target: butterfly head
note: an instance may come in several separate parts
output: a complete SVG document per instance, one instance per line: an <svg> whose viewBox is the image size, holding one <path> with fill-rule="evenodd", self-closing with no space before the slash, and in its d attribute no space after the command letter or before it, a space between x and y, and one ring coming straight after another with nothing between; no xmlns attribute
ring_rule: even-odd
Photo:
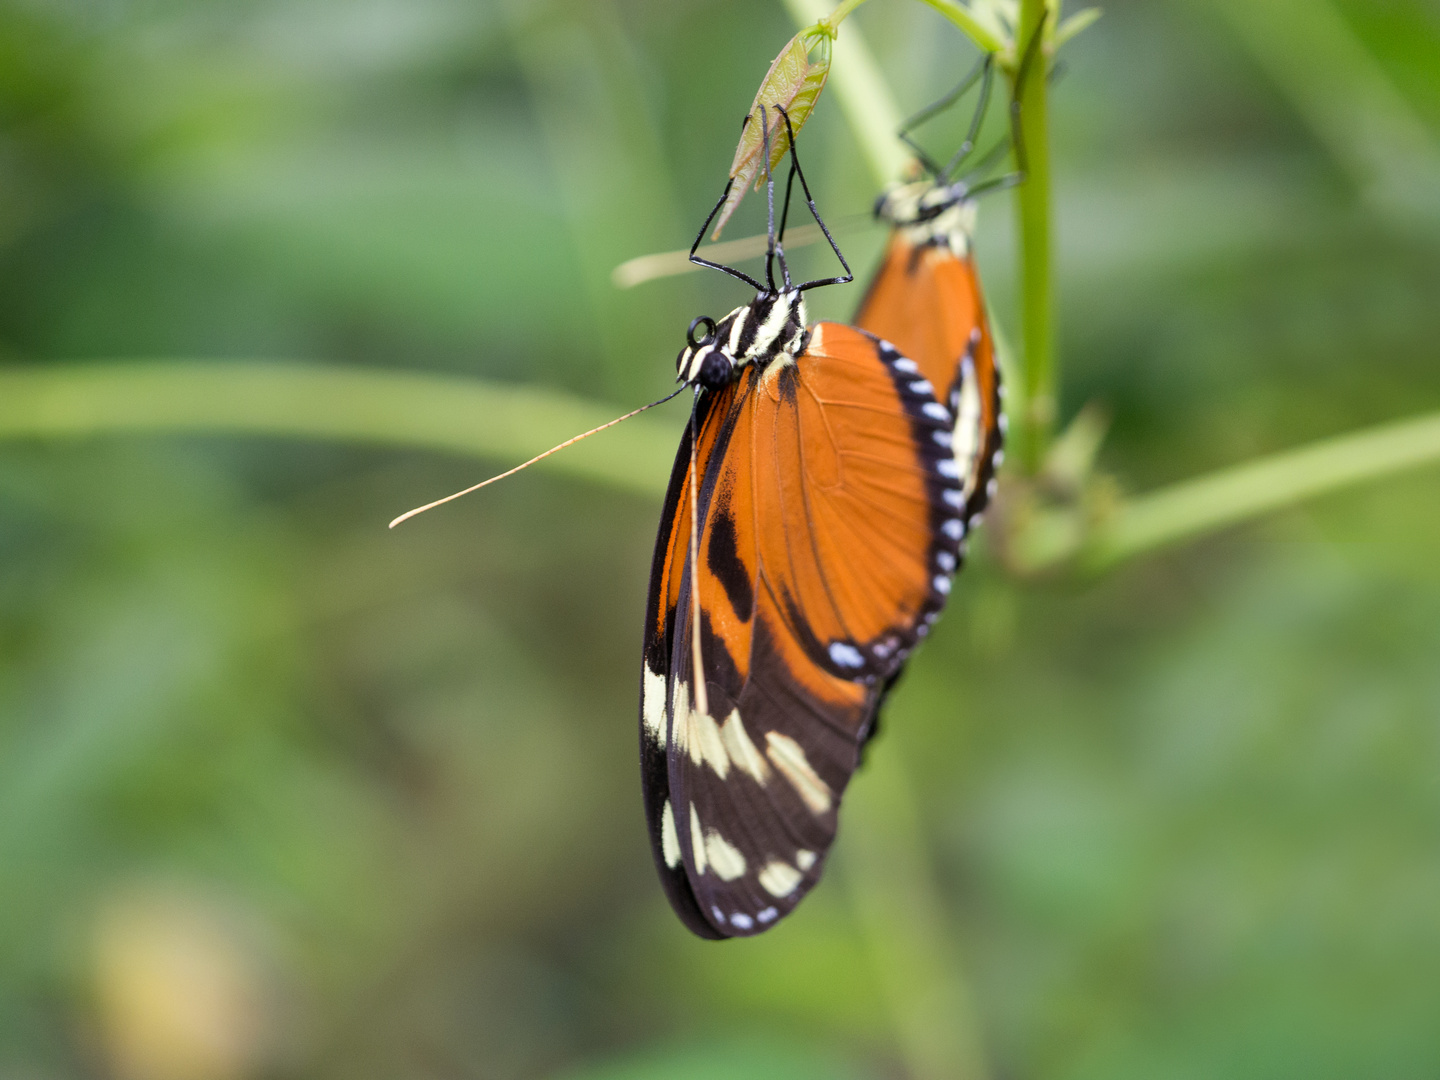
<svg viewBox="0 0 1440 1080"><path fill-rule="evenodd" d="M959 256L968 252L976 221L976 204L965 183L939 184L923 180L896 183L887 187L877 199L874 212L877 218L888 222L902 230L910 243L917 247L938 242L946 244Z"/></svg>
<svg viewBox="0 0 1440 1080"><path fill-rule="evenodd" d="M803 295L798 289L758 293L751 303L737 308L717 322L706 315L693 320L687 333L687 345L677 357L677 371L680 381L708 389L719 389L735 379L747 364L757 363L763 368L777 361L791 361L802 352L805 338L806 310Z"/></svg>

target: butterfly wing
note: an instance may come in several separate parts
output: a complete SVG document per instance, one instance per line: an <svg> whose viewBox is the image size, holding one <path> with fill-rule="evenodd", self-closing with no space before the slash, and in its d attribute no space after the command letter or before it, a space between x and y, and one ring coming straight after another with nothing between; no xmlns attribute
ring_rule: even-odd
<svg viewBox="0 0 1440 1080"><path fill-rule="evenodd" d="M644 665L641 738L647 814L657 865L675 910L694 932L709 938L757 934L788 913L818 879L835 832L839 800L856 766L881 693L943 607L955 568L965 496L948 441L955 417L895 349L854 328L822 322L797 361L744 372L738 382L710 397L700 417L696 456L700 528L696 573L690 568L689 439L676 462L653 568ZM696 689L691 589L699 599L703 699Z"/></svg>
<svg viewBox="0 0 1440 1080"><path fill-rule="evenodd" d="M956 413L955 455L965 481L969 516L981 512L988 502L993 474L1000 461L1004 429L1001 382L977 272L971 255L958 255L943 241L912 245L901 228L894 230L880 267L855 318L855 324L889 342L914 363Z"/></svg>

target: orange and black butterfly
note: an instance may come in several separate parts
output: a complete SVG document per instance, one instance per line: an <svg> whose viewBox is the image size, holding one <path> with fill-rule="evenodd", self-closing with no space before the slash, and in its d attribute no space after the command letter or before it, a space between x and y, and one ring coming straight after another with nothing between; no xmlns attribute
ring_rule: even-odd
<svg viewBox="0 0 1440 1080"><path fill-rule="evenodd" d="M719 320L696 319L677 361L680 379L696 388L696 405L675 461L655 549L645 627L640 737L645 806L655 861L673 908L694 933L712 939L758 934L784 917L817 882L836 831L839 802L873 727L881 697L947 601L968 503L952 445L956 415L914 362L873 333L832 322L807 325L804 295L810 288L852 280L842 254L825 229L845 276L793 284L774 227L773 178L767 178L772 217L765 282L695 256L691 260L723 270L756 288L755 299ZM793 150L785 206L797 176L815 220L824 229Z"/></svg>
<svg viewBox="0 0 1440 1080"><path fill-rule="evenodd" d="M1013 185L1023 179L1024 167L1010 175L976 182L973 177L988 170L988 161L965 179L953 177L973 147L988 103L993 74L993 62L987 57L951 93L910 119L900 134L917 152L917 165L926 178L890 185L877 200L874 213L893 227L881 264L856 315L854 324L889 340L916 365L918 373L935 385L955 416L954 450L966 498L965 531L978 522L994 491L996 469L1001 465L1006 421L1002 410L1003 388L972 248L978 198L984 193ZM910 130L952 104L980 78L979 100L966 140L947 165L940 166L907 136ZM1023 63L1030 62L1037 33ZM1015 137L1017 152L1024 145Z"/></svg>

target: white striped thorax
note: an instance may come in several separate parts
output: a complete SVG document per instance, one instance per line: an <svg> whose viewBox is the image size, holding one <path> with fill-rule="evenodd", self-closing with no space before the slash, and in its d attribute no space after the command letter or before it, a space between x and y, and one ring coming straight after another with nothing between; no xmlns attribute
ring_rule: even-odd
<svg viewBox="0 0 1440 1080"><path fill-rule="evenodd" d="M915 247L942 242L959 257L968 254L977 218L977 205L963 182L940 186L929 181L896 182L887 187L876 200L875 215L900 229L908 242Z"/></svg>
<svg viewBox="0 0 1440 1080"><path fill-rule="evenodd" d="M715 390L730 383L747 364L755 363L764 368L775 362L791 363L804 349L807 317L803 295L797 288L775 292L759 292L750 304L736 308L717 323L707 318L696 319L689 328L687 347L677 356L677 373L682 382Z"/></svg>

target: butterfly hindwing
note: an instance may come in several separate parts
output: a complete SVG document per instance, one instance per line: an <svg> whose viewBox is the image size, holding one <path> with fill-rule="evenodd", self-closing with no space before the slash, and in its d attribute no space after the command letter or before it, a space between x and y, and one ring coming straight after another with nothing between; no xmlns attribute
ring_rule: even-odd
<svg viewBox="0 0 1440 1080"><path fill-rule="evenodd" d="M706 397L698 418L699 535L697 573L691 571L689 436L678 454L654 560L646 635L641 737L647 813L656 860L674 908L690 928L705 938L756 934L787 914L818 879L835 832L839 801L870 730L879 696L943 606L958 557L958 531L966 501L949 442L955 416L930 385L895 349L854 328L821 323L797 359L744 370L736 382ZM698 589L704 709L695 688L692 588Z"/></svg>
<svg viewBox="0 0 1440 1080"><path fill-rule="evenodd" d="M855 324L891 342L936 386L956 414L955 455L966 483L967 518L983 511L988 501L1003 442L1002 386L980 285L969 244L940 237L914 244L904 228L895 228L880 267L856 315Z"/></svg>

